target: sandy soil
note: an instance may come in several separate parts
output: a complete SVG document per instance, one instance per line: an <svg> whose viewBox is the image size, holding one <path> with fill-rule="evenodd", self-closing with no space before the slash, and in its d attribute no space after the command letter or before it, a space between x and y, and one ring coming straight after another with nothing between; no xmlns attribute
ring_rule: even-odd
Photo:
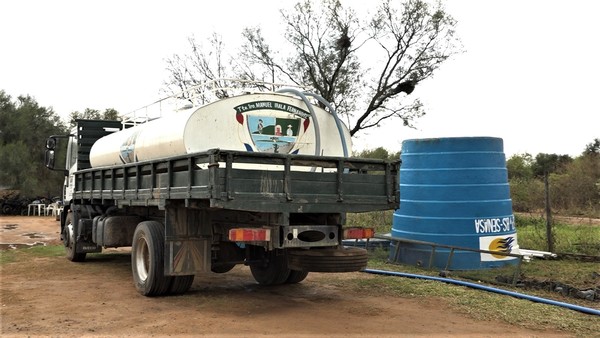
<svg viewBox="0 0 600 338"><path fill-rule="evenodd" d="M254 282L248 268L239 266L229 273L197 276L190 291L183 296L152 298L143 297L136 292L132 284L129 253L122 250L109 255L97 255L82 263L72 263L61 257L37 258L26 264L8 263L1 266L0 334L4 336L178 336L190 335L227 336L357 336L374 337L391 336L532 337L567 336L547 331L534 331L498 322L479 321L448 310L443 300L435 299L394 298L351 294L342 288L327 282L333 279L331 275L313 273L301 284L272 287L261 287ZM0 217L0 242L3 250L12 250L8 244L58 243L58 223L52 217ZM343 274L344 278L377 278L363 273Z"/></svg>

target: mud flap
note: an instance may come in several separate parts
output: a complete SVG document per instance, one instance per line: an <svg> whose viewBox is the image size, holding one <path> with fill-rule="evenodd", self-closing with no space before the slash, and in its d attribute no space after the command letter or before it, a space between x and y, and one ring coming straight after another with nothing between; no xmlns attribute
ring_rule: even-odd
<svg viewBox="0 0 600 338"><path fill-rule="evenodd" d="M78 232L76 244L76 253L98 253L102 252L102 247L94 243L85 240L85 238L89 238L88 234L91 234L92 227L93 221L90 219L79 219L79 224L77 232Z"/></svg>
<svg viewBox="0 0 600 338"><path fill-rule="evenodd" d="M197 210L173 207L173 208L166 207L165 234L165 246L164 265L165 275L174 276L193 275L205 272L210 272L211 266L211 237L201 233L201 213Z"/></svg>

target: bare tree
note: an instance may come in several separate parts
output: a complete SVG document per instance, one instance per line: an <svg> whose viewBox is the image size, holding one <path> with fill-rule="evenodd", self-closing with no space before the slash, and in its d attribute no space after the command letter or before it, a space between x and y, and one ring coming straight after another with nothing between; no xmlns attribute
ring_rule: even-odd
<svg viewBox="0 0 600 338"><path fill-rule="evenodd" d="M242 34L244 40L238 56L229 60L229 68L223 66L221 41L214 35L210 41L212 54L202 53L194 42L192 54L185 57L175 56L167 62L172 75L168 85L183 90L207 80L213 80L227 71L240 79L290 83L311 89L333 104L337 112L346 117L352 136L363 129L376 126L388 119L400 118L406 126L412 127L412 122L424 114L423 106L419 100L408 100L405 95L411 94L419 82L431 77L443 62L460 50L458 39L454 35L455 21L445 11L440 2L432 4L422 0L407 0L403 2L383 0L370 17L361 17L351 7L344 7L339 0L301 0L290 10L280 10L286 27L285 38L293 48L289 55L280 55L265 39L260 28L246 28Z"/></svg>
<svg viewBox="0 0 600 338"><path fill-rule="evenodd" d="M410 0L403 3L401 9L393 8L391 0L386 0L379 8L369 26L374 41L384 53L382 60L382 66L376 79L371 83L369 95L370 99L366 108L351 129L352 136L360 130L378 125L384 120L394 117L402 119L405 126L412 126L411 121L423 115L422 105L417 99L409 104L402 104L400 93L411 94L418 83L432 76L442 63L458 51L458 40L454 36L455 20L448 15L438 1L435 7L421 0Z"/></svg>
<svg viewBox="0 0 600 338"><path fill-rule="evenodd" d="M169 79L164 83L167 94L180 95L180 99L186 99L191 101L194 96L201 102L209 101L203 88L199 86L211 82L213 89L213 94L220 98L227 97L229 94L226 89L227 85L221 79L229 77L233 75L233 69L228 68L229 60L224 60L224 52L225 46L221 36L214 32L208 40L208 47L198 43L194 37L189 37L188 40L192 53L182 56L176 54L166 60L168 70L170 74Z"/></svg>

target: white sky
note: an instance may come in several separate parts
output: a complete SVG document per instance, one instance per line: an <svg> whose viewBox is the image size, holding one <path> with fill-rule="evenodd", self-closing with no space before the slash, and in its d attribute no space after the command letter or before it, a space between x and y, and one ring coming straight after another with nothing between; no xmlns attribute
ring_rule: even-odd
<svg viewBox="0 0 600 338"><path fill-rule="evenodd" d="M445 0L446 9L458 22L457 31L466 51L444 64L434 77L420 84L411 96L418 96L425 104L427 115L416 122L418 131L402 127L400 121L361 134L354 141L356 150L381 146L393 151L400 150L402 140L412 138L468 136L491 136L503 138L507 156L517 153L554 153L578 156L594 138L600 138L600 113L598 103L600 71L600 31L597 16L600 11L600 2L580 0ZM0 43L0 87L14 98L22 94L32 95L41 106L51 107L63 117L76 110L114 108L124 113L159 99L162 83L167 77L165 58L188 51L187 38L194 34L199 41L214 31L220 32L226 42L238 39L242 27L260 25L267 31L282 32L278 10L282 2L288 7L295 2L270 0L168 1L120 1L6 0L0 2Z"/></svg>

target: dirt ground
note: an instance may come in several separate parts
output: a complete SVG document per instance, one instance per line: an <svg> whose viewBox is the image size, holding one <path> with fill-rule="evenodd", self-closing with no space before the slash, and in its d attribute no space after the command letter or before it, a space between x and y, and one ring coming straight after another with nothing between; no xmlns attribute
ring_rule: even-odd
<svg viewBox="0 0 600 338"><path fill-rule="evenodd" d="M327 283L331 275L313 273L301 284L272 287L259 286L255 283L248 268L241 266L226 274L210 274L196 277L190 291L182 296L147 298L138 294L132 284L129 252L121 250L110 255L97 255L82 263L72 263L61 257L36 258L27 264L8 263L1 266L1 301L0 316L2 336L187 336L193 335L254 337L259 336L359 336L372 337L395 336L479 337L562 337L567 335L545 331L535 331L498 322L478 321L449 310L443 300L432 298L424 299L365 296L350 293L337 285ZM9 250L31 244L58 243L58 223L52 217L0 216L0 250ZM344 278L375 278L363 273L343 274Z"/></svg>

